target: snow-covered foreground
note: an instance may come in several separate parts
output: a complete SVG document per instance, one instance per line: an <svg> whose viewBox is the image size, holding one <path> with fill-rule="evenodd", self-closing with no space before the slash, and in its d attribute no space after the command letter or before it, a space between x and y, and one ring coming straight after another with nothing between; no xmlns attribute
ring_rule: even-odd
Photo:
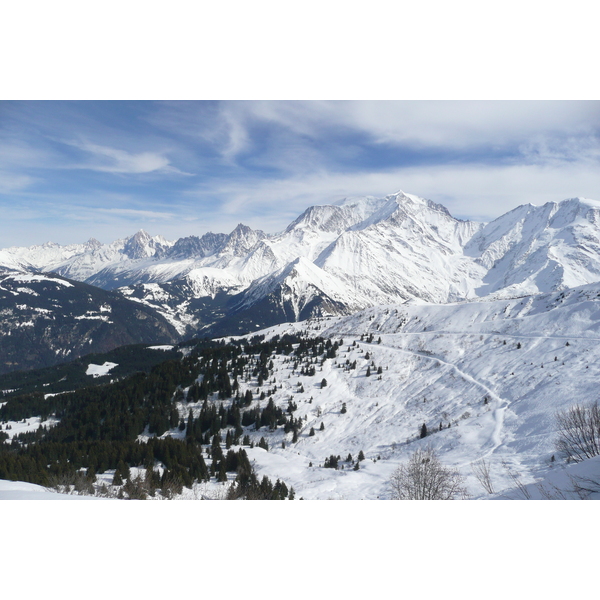
<svg viewBox="0 0 600 600"><path fill-rule="evenodd" d="M95 497L87 496L63 494L57 493L41 486L23 482L0 480L0 500L61 500L96 499Z"/></svg>
<svg viewBox="0 0 600 600"><path fill-rule="evenodd" d="M273 378L263 382L261 391L272 391L270 398L285 411L291 401L295 405L294 418L303 417L297 441L281 427L274 430L245 428L255 447L245 449L259 476L282 480L302 499L390 499L390 475L418 448L431 445L444 465L458 469L464 476L471 499L526 498L575 498L573 481L600 480L600 459L577 465L566 465L555 449L556 434L555 413L576 404L597 400L600 371L600 285L593 284L565 291L507 300L436 305L417 302L370 308L348 317L331 317L275 326L259 333L268 338L289 333L319 336L341 344L335 359L309 358L315 374L308 374L308 358L272 354ZM225 495L221 484L206 484L184 492L182 498L220 498ZM184 400L177 405L182 419L191 411L196 419L203 403ZM490 470L490 490L486 490L473 470L481 460ZM258 402L259 390L257 378L240 378L240 394L249 388ZM339 457L338 469L325 467L325 461L331 456ZM185 431L173 430L164 434L184 438ZM256 445L263 436L268 443L268 451ZM424 423L429 435L419 438Z"/></svg>
<svg viewBox="0 0 600 600"><path fill-rule="evenodd" d="M275 396L284 407L291 396L299 407L296 414L308 417L296 445L281 431L256 433L269 441L269 453L257 447L249 451L259 473L285 480L304 498L376 499L390 497L389 478L394 469L421 445L432 445L445 465L458 468L466 478L471 498L490 498L473 472L473 462L483 459L488 464L495 497L519 497L518 486L532 484L550 473L561 472L561 460L555 449L556 435L554 417L556 411L597 399L600 370L600 296L597 284L564 292L502 301L435 305L416 303L372 308L348 317L278 326L265 331L266 336L301 330L344 342L336 360L327 360L313 378L301 375L288 364L275 360L275 378L284 387ZM339 454L344 469L322 469L325 458ZM361 449L366 457L357 472L345 459L349 453L355 459ZM430 434L424 439L418 439L423 422ZM345 364L357 361L356 369L346 371ZM589 468L597 471L600 480L600 465L592 463ZM328 385L321 390L320 382L325 377Z"/></svg>

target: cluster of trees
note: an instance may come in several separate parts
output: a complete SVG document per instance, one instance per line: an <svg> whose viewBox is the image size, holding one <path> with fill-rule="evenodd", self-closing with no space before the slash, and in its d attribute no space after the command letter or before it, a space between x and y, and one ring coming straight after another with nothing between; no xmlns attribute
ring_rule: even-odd
<svg viewBox="0 0 600 600"><path fill-rule="evenodd" d="M41 427L35 431L18 435L9 444L5 433L0 440L0 478L21 480L48 486L53 481L81 481L84 470L87 483L93 482L97 473L116 468L115 478L131 488L133 484L124 472L133 466L145 468L148 476L135 484L147 492L162 486L189 486L195 481L206 481L213 477L220 481L227 481L227 473L238 472L240 458L229 446L238 445L245 426L277 428L282 425L296 437L303 421L292 416L297 407L291 400L285 412L270 400L265 407L248 408L254 399L251 390L241 395L238 378L246 381L253 376L260 385L273 374L272 353L291 354L302 338L290 336L277 337L267 342L258 336L249 341L228 344L203 341L197 344L185 358L166 361L153 367L149 373L137 373L114 383L87 387L73 392L47 397L38 392L11 398L0 410L0 421L19 420L36 416L57 418L58 423L51 428ZM204 401L198 415L189 409L186 425L178 409L186 403ZM333 344L322 341L304 344L304 351L332 352ZM175 428L186 430L185 439L160 438L164 433ZM145 444L137 441L142 433L154 435ZM279 484L271 495L288 497ZM160 477L154 467L157 462L165 466ZM221 449L222 431L225 435L226 456ZM204 461L202 444L210 461L210 466ZM268 450L264 437L258 445Z"/></svg>
<svg viewBox="0 0 600 600"><path fill-rule="evenodd" d="M325 468L332 468L337 470L340 466L341 462L345 462L348 466L353 465L355 470L359 470L359 463L366 459L362 450L358 454L356 461L355 461L350 453L348 455L345 460L346 461L342 461L341 455L331 455L325 459L323 466Z"/></svg>
<svg viewBox="0 0 600 600"><path fill-rule="evenodd" d="M244 455L240 459L235 480L228 490L227 499L266 500L283 500L287 498L291 500L295 499L295 493L292 486L288 489L285 483L277 479L274 485L265 475L259 483L259 481L249 462L245 452L243 449L239 452Z"/></svg>

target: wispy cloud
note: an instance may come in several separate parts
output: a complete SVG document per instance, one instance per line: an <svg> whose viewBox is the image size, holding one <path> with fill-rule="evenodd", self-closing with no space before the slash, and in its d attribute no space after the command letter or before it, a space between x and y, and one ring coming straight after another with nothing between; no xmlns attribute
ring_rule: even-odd
<svg viewBox="0 0 600 600"><path fill-rule="evenodd" d="M250 218L257 214L276 213L280 219L270 219L282 229L291 217L313 204L329 204L345 197L367 195L383 196L401 189L442 203L457 217L487 221L521 204L542 204L575 196L594 197L600 188L600 171L592 165L565 162L549 166L535 164L499 165L482 168L477 165L444 165L401 168L388 171L375 171L351 173L333 173L324 171L307 176L273 180L259 180L252 182L225 182L212 188L210 194L219 197L222 217L229 215L234 220L240 215ZM197 198L202 199L207 193L197 190Z"/></svg>
<svg viewBox="0 0 600 600"><path fill-rule="evenodd" d="M120 216L138 219L159 220L176 218L177 214L170 212L163 212L142 210L130 209L108 208L97 208L94 212Z"/></svg>
<svg viewBox="0 0 600 600"><path fill-rule="evenodd" d="M151 152L132 153L119 149L87 142L71 141L65 142L93 156L93 161L77 165L71 165L70 168L89 169L102 172L114 173L137 174L156 172L165 172L189 175L172 166L169 160L163 153Z"/></svg>
<svg viewBox="0 0 600 600"><path fill-rule="evenodd" d="M371 195L382 196L402 189L445 204L456 217L488 220L524 202L540 203L579 195L600 199L600 102L463 102L241 101L229 102L12 103L0 128L0 204L9 209L18 203L23 213L55 224L57 232L69 229L57 222L72 223L72 237L79 238L82 220L94 237L121 235L154 222L158 233L175 237L197 233L231 230L239 221L272 232L283 228L308 205L333 202L347 196ZM11 212L15 221L0 222L0 233L10 237L17 228L18 214ZM73 137L65 142L64 131L70 131Z"/></svg>
<svg viewBox="0 0 600 600"><path fill-rule="evenodd" d="M35 178L29 176L7 172L0 171L0 193L10 193L20 191L25 189L32 185L35 181Z"/></svg>

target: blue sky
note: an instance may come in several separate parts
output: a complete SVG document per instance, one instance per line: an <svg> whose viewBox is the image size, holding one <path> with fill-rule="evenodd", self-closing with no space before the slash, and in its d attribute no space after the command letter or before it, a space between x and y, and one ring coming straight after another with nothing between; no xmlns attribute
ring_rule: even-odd
<svg viewBox="0 0 600 600"><path fill-rule="evenodd" d="M207 232L230 232L239 221L271 233L282 229L308 206L334 202L348 196L371 195L382 196L401 189L443 203L455 217L488 221L522 203L540 204L576 196L600 199L600 101L376 101L0 101L0 247L37 244L52 240L62 244L83 242L92 236L105 243L130 235L141 228L169 239Z"/></svg>

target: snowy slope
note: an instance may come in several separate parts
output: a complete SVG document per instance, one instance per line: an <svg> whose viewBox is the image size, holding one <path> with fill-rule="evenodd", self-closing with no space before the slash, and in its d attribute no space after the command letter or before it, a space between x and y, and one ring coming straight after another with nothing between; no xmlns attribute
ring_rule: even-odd
<svg viewBox="0 0 600 600"><path fill-rule="evenodd" d="M282 232L271 236L240 224L229 235L208 233L170 242L142 231L126 239L103 245L92 239L86 244L61 247L55 244L0 250L0 265L32 271L51 271L107 289L120 288L123 294L161 310L182 333L203 329L227 317L237 331L232 315L242 307L273 311L273 302L293 307L280 312L285 321L290 309L295 318L307 318L299 307L310 305L313 314L338 314L377 305L415 299L443 303L485 298L509 298L561 290L600 281L600 202L579 198L539 206L523 205L487 224L456 219L441 205L402 191L383 197L350 198L336 204L310 207ZM214 299L223 296L237 297L226 307L224 298L216 311Z"/></svg>
<svg viewBox="0 0 600 600"><path fill-rule="evenodd" d="M509 297L519 293L525 294L558 290L598 281L600 274L600 203L588 199L575 198L558 203L548 203L540 207L529 205L519 207L483 227L465 248L465 254L471 257L488 271L477 291L477 296L492 295L499 297Z"/></svg>
<svg viewBox="0 0 600 600"><path fill-rule="evenodd" d="M456 467L465 477L471 499L535 498L576 497L572 484L578 478L600 478L597 458L580 465L567 466L555 448L555 413L575 404L597 400L600 371L600 284L591 284L564 291L512 299L440 304L411 301L400 304L372 307L348 316L326 317L276 325L259 333L269 338L287 333L322 337L341 344L335 359L309 356L316 373L306 374L304 358L296 363L293 355L272 355L273 376L260 387L255 376L240 377L241 395L249 388L259 405L258 391L276 390L270 397L285 410L291 398L297 406L294 417L303 419L296 443L281 427L276 429L247 427L244 432L254 443L254 448L245 448L259 475L282 480L304 499L387 499L391 496L390 474L418 448L428 445L435 449L444 465ZM493 493L487 493L474 474L474 462L483 460L489 465ZM187 498L223 493L222 486L204 484L183 493ZM190 410L197 418L203 402L180 401L177 407L184 421ZM339 469L325 468L325 460L332 455L340 457ZM24 424L10 423L16 427L34 427L38 421L30 419ZM164 434L183 438L186 432L175 429ZM256 445L263 436L270 446L268 451ZM423 423L429 432L426 438L419 438ZM366 456L355 471L360 450Z"/></svg>
<svg viewBox="0 0 600 600"><path fill-rule="evenodd" d="M555 449L554 413L575 403L597 400L597 383L600 373L600 286L592 285L575 290L513 300L440 305L417 303L371 308L355 315L277 326L266 331L267 336L297 331L344 340L343 350L335 360L327 360L313 378L302 375L283 360L276 360L275 378L283 387L275 396L283 407L292 395L306 421L297 444L290 444L290 434L260 430L254 437L265 436L270 446L269 453L257 447L249 451L261 473L286 480L303 498L389 498L389 478L393 470L419 446L430 444L439 454L444 464L457 467L466 477L471 497L489 497L473 474L472 462L483 459L490 464L495 497L515 496L515 480L528 485L563 467ZM360 449L367 455L357 472L349 462L339 471L321 467L330 454L356 457ZM418 437L423 422L432 433L423 440ZM372 344L359 340L362 334L374 334ZM356 370L346 370L344 364L357 360ZM323 377L327 380L326 388L319 387ZM382 367L381 380L375 369ZM299 382L306 391L298 392ZM309 436L311 426L317 435ZM342 414L343 402L348 410Z"/></svg>
<svg viewBox="0 0 600 600"><path fill-rule="evenodd" d="M99 498L90 496L63 494L58 493L38 485L23 482L0 480L0 500L94 500Z"/></svg>

